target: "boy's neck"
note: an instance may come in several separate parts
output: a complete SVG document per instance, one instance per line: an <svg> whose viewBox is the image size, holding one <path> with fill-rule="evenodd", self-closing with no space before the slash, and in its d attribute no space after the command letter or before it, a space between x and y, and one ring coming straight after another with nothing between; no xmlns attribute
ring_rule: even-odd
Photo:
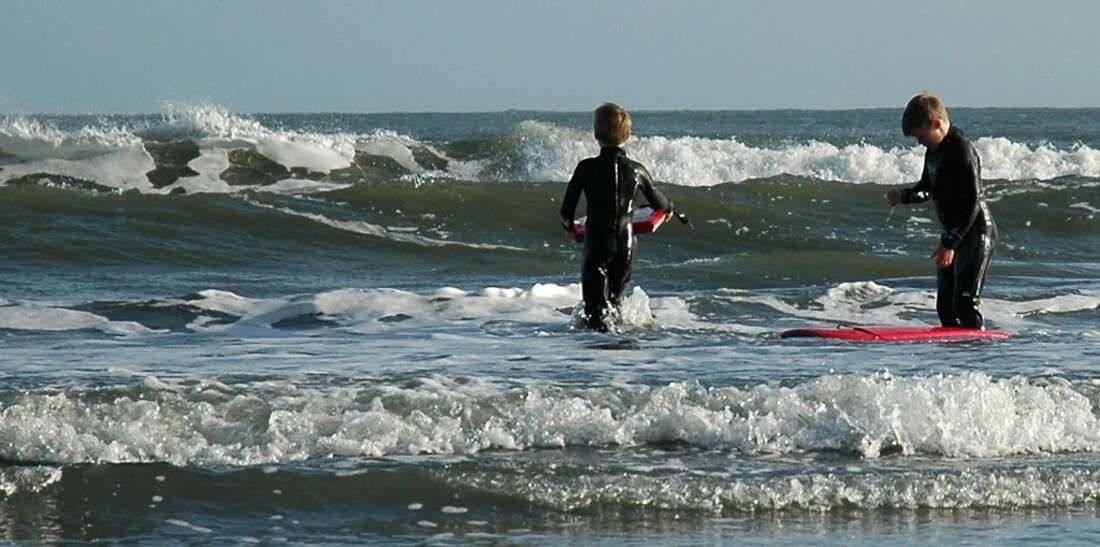
<svg viewBox="0 0 1100 547"><path fill-rule="evenodd" d="M951 128L951 123L947 120L940 120L940 125L930 137L932 137L926 145L930 150L936 150L942 143L946 139L947 135Z"/></svg>

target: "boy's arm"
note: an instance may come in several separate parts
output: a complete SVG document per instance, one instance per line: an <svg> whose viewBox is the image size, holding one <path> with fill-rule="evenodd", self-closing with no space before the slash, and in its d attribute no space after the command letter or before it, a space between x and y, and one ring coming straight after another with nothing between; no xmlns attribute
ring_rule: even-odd
<svg viewBox="0 0 1100 547"><path fill-rule="evenodd" d="M635 163L636 180L640 183L641 189L649 204L653 209L666 211L671 213L673 209L672 203L656 188L651 176L646 168L640 164Z"/></svg>
<svg viewBox="0 0 1100 547"><path fill-rule="evenodd" d="M914 186L910 188L901 189L901 202L908 204L924 202L931 198L931 190L930 179L926 165L922 173L920 181Z"/></svg>
<svg viewBox="0 0 1100 547"><path fill-rule="evenodd" d="M955 174L956 178L955 183L959 185L959 192L960 206L958 210L964 212L954 219L948 219L951 224L946 226L940 240L942 246L951 249L955 249L961 241L963 236L970 230L979 213L980 173L980 162L972 147L966 146L961 162Z"/></svg>
<svg viewBox="0 0 1100 547"><path fill-rule="evenodd" d="M583 178L580 173L582 164L578 164L568 184L562 203L560 211L562 227L566 230L572 232L574 228L574 221L576 209L584 187Z"/></svg>

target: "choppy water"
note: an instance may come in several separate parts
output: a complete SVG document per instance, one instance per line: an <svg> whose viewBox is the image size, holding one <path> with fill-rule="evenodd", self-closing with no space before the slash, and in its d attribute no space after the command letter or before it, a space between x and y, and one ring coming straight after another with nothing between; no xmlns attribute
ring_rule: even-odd
<svg viewBox="0 0 1100 547"><path fill-rule="evenodd" d="M942 543L1092 543L1100 492L1099 266L1100 110L952 110L978 149L1001 238L982 306L991 325L1014 335L1002 342L871 345L777 338L781 329L809 325L935 323L931 253L938 231L930 205L888 210L885 190L917 179L923 152L900 136L897 111L635 112L636 137L626 151L647 165L696 229L672 223L643 238L620 331L611 336L576 330L579 252L557 228L558 201L576 160L594 153L587 113L236 115L214 108L176 108L162 115L134 117L6 117L0 124L0 538L164 542L467 543Z"/></svg>

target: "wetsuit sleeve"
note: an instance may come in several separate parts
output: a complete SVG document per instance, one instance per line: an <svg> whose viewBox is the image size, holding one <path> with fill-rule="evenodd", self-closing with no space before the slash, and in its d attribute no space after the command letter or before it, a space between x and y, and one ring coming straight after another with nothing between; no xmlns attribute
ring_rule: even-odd
<svg viewBox="0 0 1100 547"><path fill-rule="evenodd" d="M931 198L931 191L930 178L926 164L922 173L921 179L916 185L910 188L903 189L901 202L908 204L922 203Z"/></svg>
<svg viewBox="0 0 1100 547"><path fill-rule="evenodd" d="M646 168L640 164L635 163L634 166L636 177L643 194L652 208L656 210L661 210L669 212L673 211L672 203L656 188L651 176Z"/></svg>
<svg viewBox="0 0 1100 547"><path fill-rule="evenodd" d="M949 223L945 228L940 240L942 246L951 249L955 249L972 226L980 211L979 202L980 186L980 163L972 147L966 144L955 170L954 183L958 185L958 197L960 201L955 210L961 212L954 218L946 219Z"/></svg>
<svg viewBox="0 0 1100 547"><path fill-rule="evenodd" d="M583 163L577 165L567 187L560 210L562 227L567 230L572 230L577 206L584 187L582 172Z"/></svg>

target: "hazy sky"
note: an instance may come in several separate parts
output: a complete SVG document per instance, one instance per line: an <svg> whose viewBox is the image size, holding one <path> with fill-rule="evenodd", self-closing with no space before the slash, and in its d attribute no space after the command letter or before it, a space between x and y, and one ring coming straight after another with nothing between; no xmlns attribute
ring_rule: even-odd
<svg viewBox="0 0 1100 547"><path fill-rule="evenodd" d="M1100 2L1095 0L697 0L638 1L623 0L0 0L0 113L146 113L163 111L165 103L216 104L238 113L281 112L489 111L515 109L584 111L608 99L635 110L901 107L912 94L925 89L941 94L949 106L1100 106L1100 39L1096 39Z"/></svg>

